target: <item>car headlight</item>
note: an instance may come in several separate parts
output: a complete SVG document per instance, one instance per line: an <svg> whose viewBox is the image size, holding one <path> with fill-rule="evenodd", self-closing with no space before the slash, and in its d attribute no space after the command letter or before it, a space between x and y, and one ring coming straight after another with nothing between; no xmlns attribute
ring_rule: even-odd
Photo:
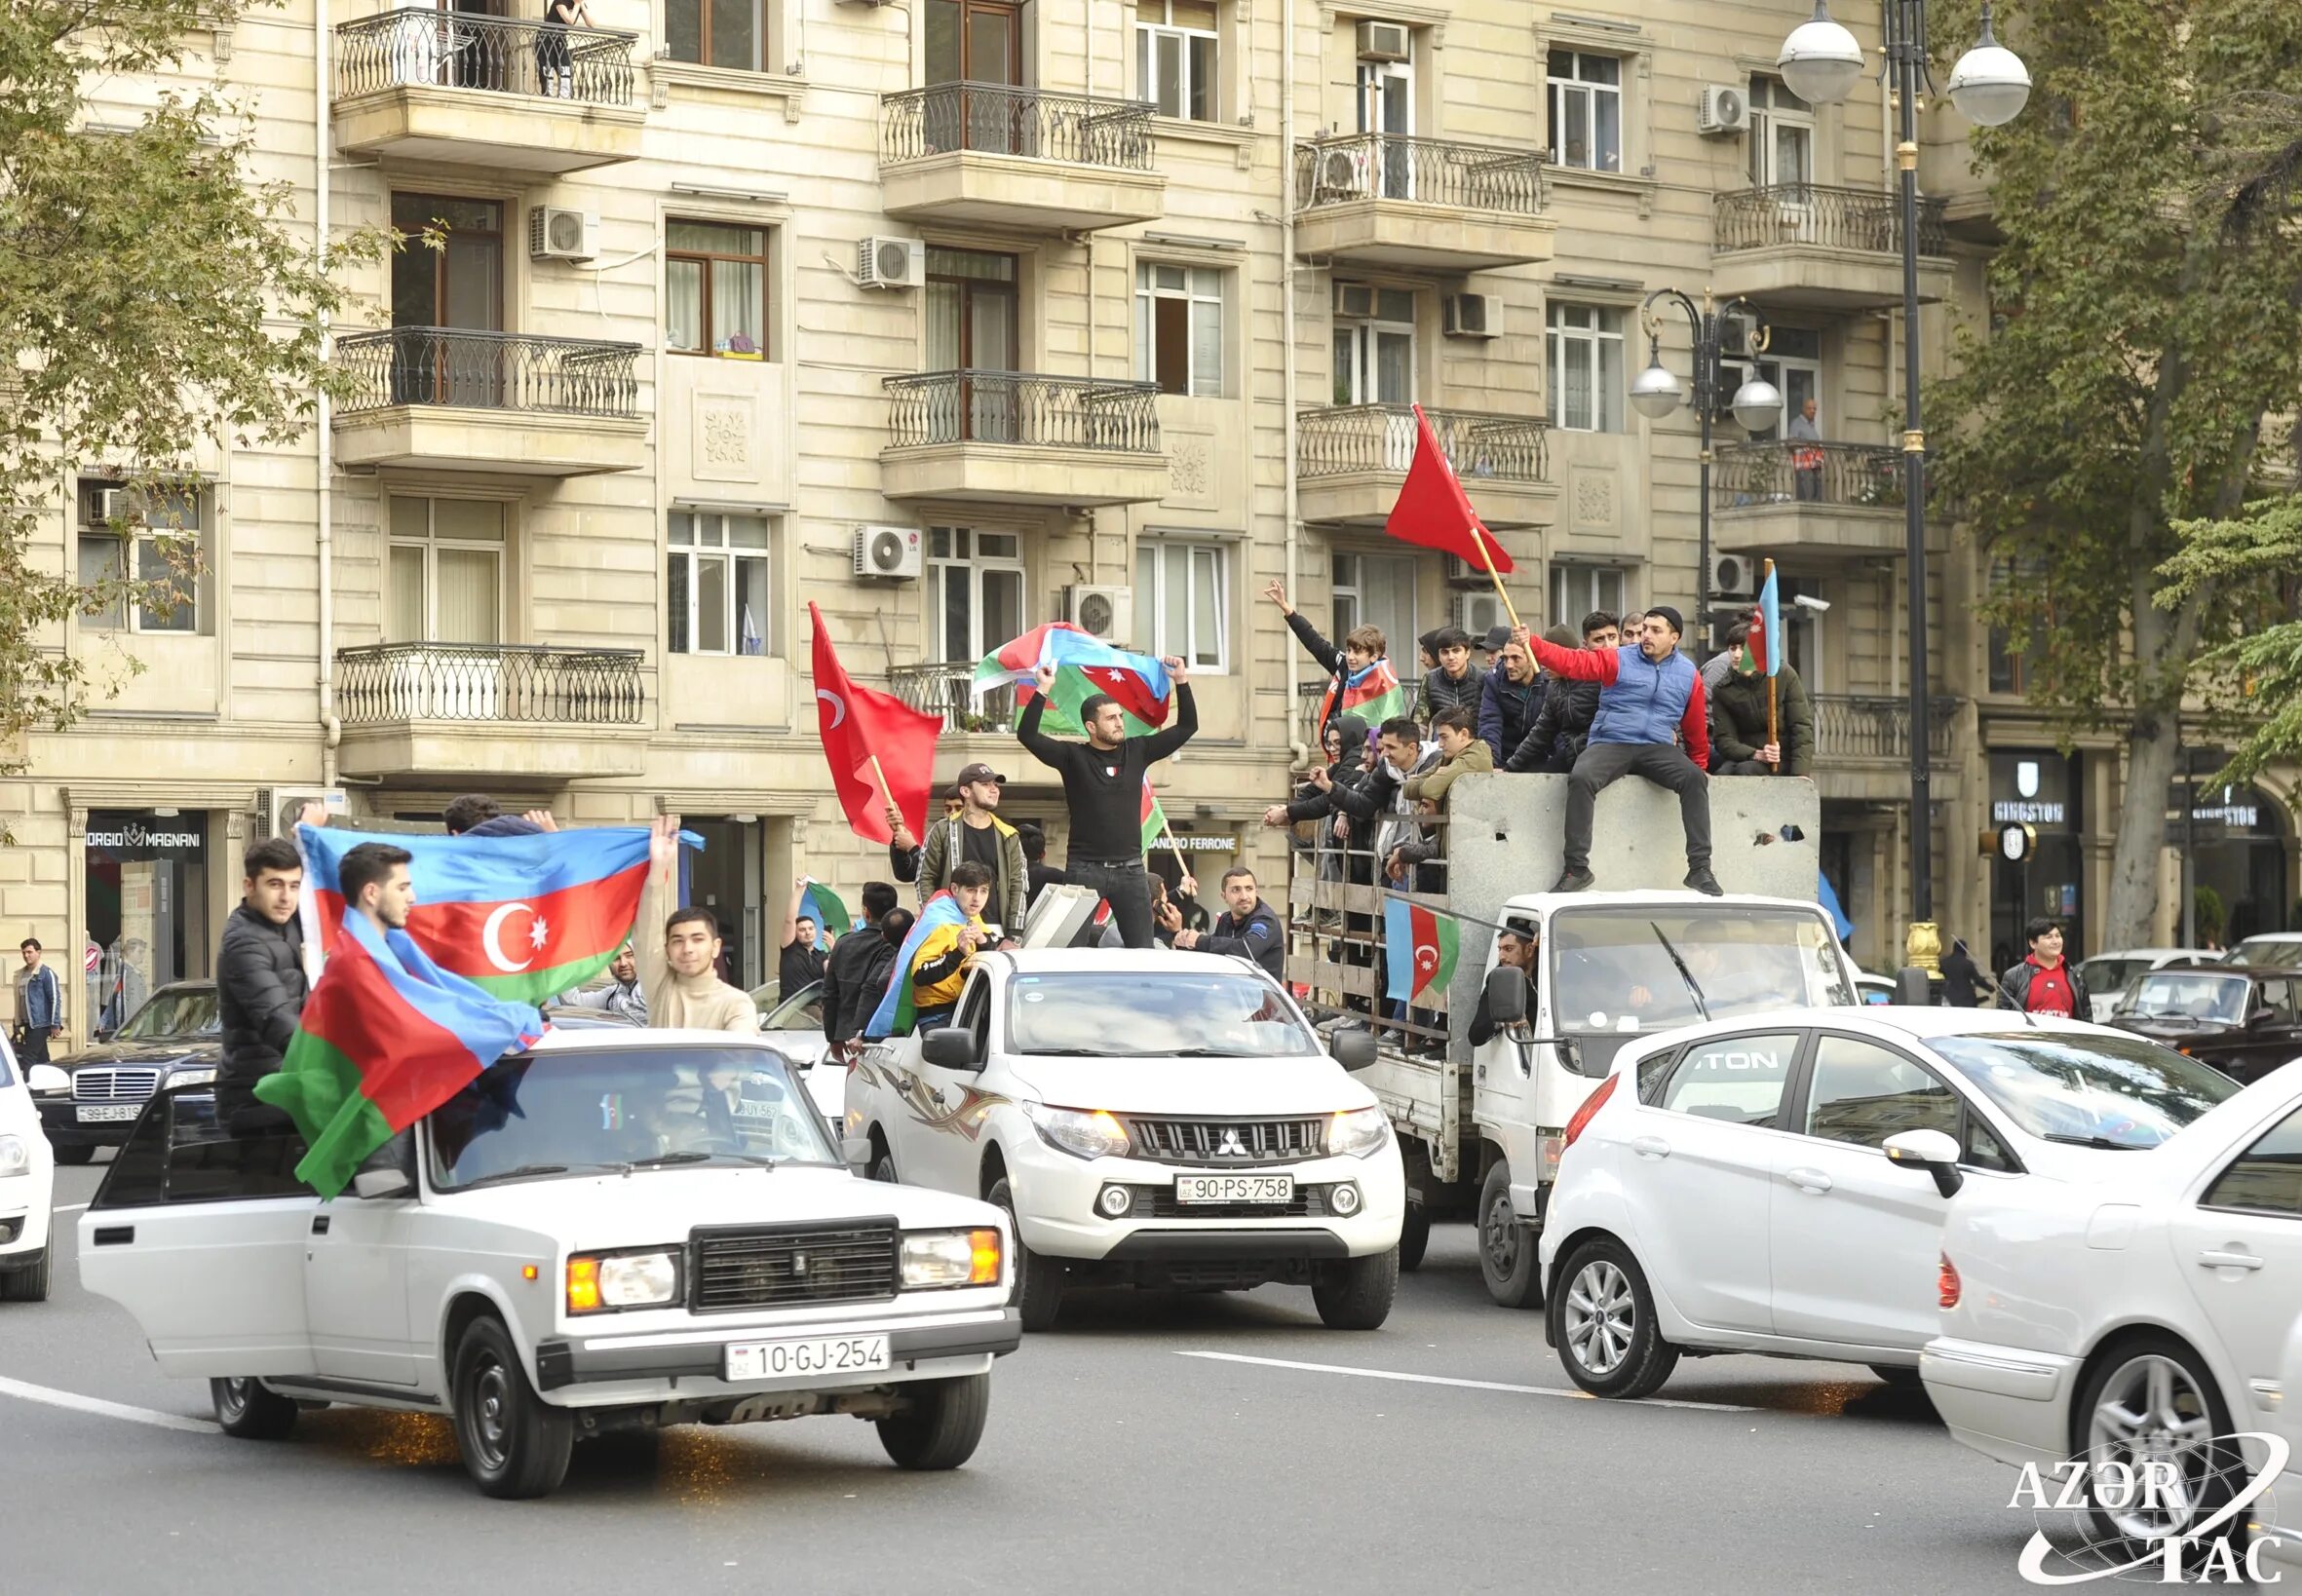
<svg viewBox="0 0 2302 1596"><path fill-rule="evenodd" d="M583 1313L668 1305L679 1299L678 1251L668 1248L608 1254L571 1256L566 1265L565 1297L569 1313Z"/></svg>
<svg viewBox="0 0 2302 1596"><path fill-rule="evenodd" d="M21 1138L12 1135L0 1135L0 1178L29 1174L30 1169L30 1150Z"/></svg>
<svg viewBox="0 0 2302 1596"><path fill-rule="evenodd" d="M1020 1106L1042 1139L1050 1145L1074 1156L1090 1159L1101 1157L1125 1157L1131 1145L1125 1126L1107 1111L1083 1111L1026 1102Z"/></svg>
<svg viewBox="0 0 2302 1596"><path fill-rule="evenodd" d="M217 1072L213 1067L176 1071L168 1077L167 1084L173 1087L184 1087L212 1084L215 1081Z"/></svg>
<svg viewBox="0 0 2302 1596"><path fill-rule="evenodd" d="M1339 1112L1333 1116L1328 1129L1326 1151L1329 1156L1351 1156L1363 1159L1369 1157L1384 1145L1389 1132L1388 1122L1383 1110L1378 1106Z"/></svg>
<svg viewBox="0 0 2302 1596"><path fill-rule="evenodd" d="M902 1287L906 1290L940 1289L977 1285L997 1285L1001 1276L1002 1249L999 1230L987 1229L911 1233L903 1235L901 1245Z"/></svg>

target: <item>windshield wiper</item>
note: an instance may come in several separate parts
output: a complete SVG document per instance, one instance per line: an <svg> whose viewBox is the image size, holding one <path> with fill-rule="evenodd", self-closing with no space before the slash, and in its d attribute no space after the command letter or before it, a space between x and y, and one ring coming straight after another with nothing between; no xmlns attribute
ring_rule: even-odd
<svg viewBox="0 0 2302 1596"><path fill-rule="evenodd" d="M1657 924L1650 921L1650 927L1680 975L1702 1018L1707 1022L1711 1018L1704 995L1686 964Z"/></svg>
<svg viewBox="0 0 2302 1596"><path fill-rule="evenodd" d="M775 1167L777 1160L759 1156L730 1151L702 1151L684 1150L661 1154L632 1160L625 1168L631 1170L704 1162L715 1159L732 1159L759 1167Z"/></svg>
<svg viewBox="0 0 2302 1596"><path fill-rule="evenodd" d="M468 1190L500 1182L572 1172L577 1169L608 1173L626 1173L631 1166L619 1163L589 1163L573 1165L562 1163L531 1163L480 1176L461 1184L459 1190Z"/></svg>
<svg viewBox="0 0 2302 1596"><path fill-rule="evenodd" d="M1117 1053L1100 1049L1078 1047L1062 1047L1058 1048L1022 1048L1017 1050L1025 1056L1044 1057L1081 1057L1103 1058L1133 1056L1126 1053Z"/></svg>
<svg viewBox="0 0 2302 1596"><path fill-rule="evenodd" d="M2114 1151L2141 1151L2143 1145L2113 1141L2098 1135L2083 1137L2063 1134L2043 1134L2041 1139L2053 1143Z"/></svg>

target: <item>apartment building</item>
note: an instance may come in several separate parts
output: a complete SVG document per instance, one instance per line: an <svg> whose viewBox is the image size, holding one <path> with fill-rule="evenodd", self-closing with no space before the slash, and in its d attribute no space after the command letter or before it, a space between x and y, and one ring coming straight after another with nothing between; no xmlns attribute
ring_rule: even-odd
<svg viewBox="0 0 2302 1596"><path fill-rule="evenodd" d="M1259 591L1276 576L1324 627L1380 624L1402 661L1429 627L1501 618L1483 578L1381 537L1422 403L1518 569L1514 600L1536 626L1631 604L1695 605L1700 458L1692 414L1645 422L1624 400L1649 351L1640 305L1658 287L1746 301L1768 331L1744 365L1818 410L1822 470L1797 482L1782 438L1719 423L1710 504L1721 592L1746 591L1758 557L1828 610L1796 610L1789 652L1819 699L1824 856L1867 965L1893 962L1908 901L1903 521L1887 410L1900 388L1900 273L1883 95L1814 108L1787 95L1771 65L1804 0L1548 9L1485 0L592 0L590 27L559 31L495 9L298 0L193 37L186 70L244 90L263 126L256 178L292 184L309 222L442 232L356 284L366 315L335 329L356 391L296 446L206 452L196 498L144 511L152 531L197 537L205 572L173 611L80 618L60 636L107 688L72 732L31 739L28 775L0 788L19 846L0 858L0 913L90 969L75 1029L159 981L206 972L246 843L291 791L340 791L350 814L422 820L473 788L595 823L678 811L709 842L693 889L727 923L740 980L765 978L783 899L800 867L849 889L885 866L840 820L816 739L805 605L818 602L850 672L946 715L938 777L979 757L1010 775L1008 813L1059 819L1059 792L1012 741L1010 702L969 693L973 661L1031 624L1059 617L1192 664L1203 732L1159 777L1181 848L1201 865L1282 857L1257 821L1308 736L1315 675ZM2116 753L2062 755L2021 698L2021 663L1969 619L1990 574L1943 524L1929 564L1938 919L1979 943L2048 898L2085 923L2103 895ZM1925 360L1942 360L1954 317L1977 315L1992 220L1950 110L1927 108L1920 246ZM2223 864L2269 926L2294 901L2291 819L2271 793L2224 797ZM45 551L66 571L154 555L106 532L103 462L77 462ZM1997 813L2035 822L2041 847L2023 867L1986 863L1976 841ZM1689 328L1668 308L1656 323L1664 361L1687 375Z"/></svg>

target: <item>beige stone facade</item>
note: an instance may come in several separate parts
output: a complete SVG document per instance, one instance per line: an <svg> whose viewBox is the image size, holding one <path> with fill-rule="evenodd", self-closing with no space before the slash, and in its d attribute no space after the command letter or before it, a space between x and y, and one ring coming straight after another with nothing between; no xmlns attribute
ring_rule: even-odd
<svg viewBox="0 0 2302 1596"><path fill-rule="evenodd" d="M1256 821L1308 733L1302 686L1316 675L1259 591L1281 577L1321 627L1378 620L1403 663L1429 627L1498 618L1477 583L1380 535L1412 443L1406 401L1432 409L1477 502L1518 562L1515 603L1537 626L1626 603L1694 606L1699 455L1690 412L1649 424L1623 402L1647 355L1637 308L1656 287L1748 295L1774 328L1766 375L1817 399L1830 463L1809 497L1784 453L1720 422L1715 551L1767 557L1830 609L1793 640L1822 708L1826 853L1872 968L1890 963L1905 917L1901 516L1887 417L1900 387L1899 291L1882 95L1811 110L1780 100L1771 61L1803 4L1523 7L1497 0L1043 3L757 0L748 36L710 37L694 0L598 0L564 49L518 18L337 3L291 2L194 39L188 68L243 90L263 130L258 177L292 184L308 219L323 182L332 228L448 220L445 251L414 248L360 285L369 320L336 329L362 386L319 437L280 450L214 451L201 517L208 571L187 624L78 623L59 640L116 688L0 791L18 845L0 856L0 919L67 951L97 943L101 979L205 972L245 845L282 793L340 787L353 813L419 818L475 787L590 823L674 810L706 819L714 850L696 889L729 920L744 979L773 974L772 931L798 867L850 893L886 863L841 824L815 738L806 603L819 603L851 673L951 714L936 775L983 757L1013 777L1009 812L1059 818L1057 797L963 680L975 658L1033 623L1116 607L1120 640L1193 656L1203 733L1160 777L1169 815L1215 859L1281 857ZM1936 784L1939 919L1975 938L2014 888L1976 849L1997 794L1985 748L2050 749L1967 617L1983 573L1943 526L1928 606L1944 718ZM1976 313L1991 221L1952 111L1926 110L1925 359L1942 359L1952 317ZM2067 813L2107 817L2115 769L2093 752ZM94 510L57 517L42 557L76 569ZM2099 912L2108 842L2080 831L2082 910ZM897 577L855 574L875 544L919 556ZM1666 310L1663 359L1686 375L1688 328ZM97 462L65 492L99 491Z"/></svg>

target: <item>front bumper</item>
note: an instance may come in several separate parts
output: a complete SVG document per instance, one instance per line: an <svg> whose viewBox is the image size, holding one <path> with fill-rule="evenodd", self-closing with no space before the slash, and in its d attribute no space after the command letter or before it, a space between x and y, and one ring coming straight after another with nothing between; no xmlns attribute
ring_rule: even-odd
<svg viewBox="0 0 2302 1596"><path fill-rule="evenodd" d="M1954 1439L1985 1455L2013 1464L2059 1463L2069 1455L2069 1411L2080 1359L2060 1354L1939 1337L1921 1349L1920 1372L1927 1393Z"/></svg>
<svg viewBox="0 0 2302 1596"><path fill-rule="evenodd" d="M118 1147L125 1144L135 1122L134 1119L88 1123L80 1123L76 1117L77 1103L71 1098L36 1099L43 1132L52 1147Z"/></svg>
<svg viewBox="0 0 2302 1596"><path fill-rule="evenodd" d="M1078 1159L1035 1142L1029 1150L1009 1149L1010 1177L1017 1204L1017 1225L1022 1244L1042 1256L1083 1262L1243 1260L1251 1256L1286 1260L1368 1257L1397 1245L1405 1214L1405 1179L1394 1142L1367 1158L1331 1157L1286 1165L1233 1169L1170 1164L1132 1159ZM1118 1220L1102 1217L1094 1204L1106 1186L1124 1186L1138 1194L1172 1194L1177 1175L1290 1175L1303 1211L1260 1213L1214 1204L1200 1212L1139 1195L1134 1212ZM1344 1183L1357 1188L1361 1205L1348 1217L1332 1212L1330 1193Z"/></svg>
<svg viewBox="0 0 2302 1596"><path fill-rule="evenodd" d="M710 1330L631 1335L562 1336L539 1342L534 1349L538 1391L550 1393L576 1387L637 1384L665 1388L626 1393L630 1399L744 1395L773 1390L879 1386L968 1371L920 1365L985 1360L1016 1350L1022 1339L1018 1311L1006 1308L892 1319L713 1326ZM833 1339L879 1334L889 1335L891 1369L859 1376L811 1375L733 1383L721 1379L728 1345L783 1339Z"/></svg>

